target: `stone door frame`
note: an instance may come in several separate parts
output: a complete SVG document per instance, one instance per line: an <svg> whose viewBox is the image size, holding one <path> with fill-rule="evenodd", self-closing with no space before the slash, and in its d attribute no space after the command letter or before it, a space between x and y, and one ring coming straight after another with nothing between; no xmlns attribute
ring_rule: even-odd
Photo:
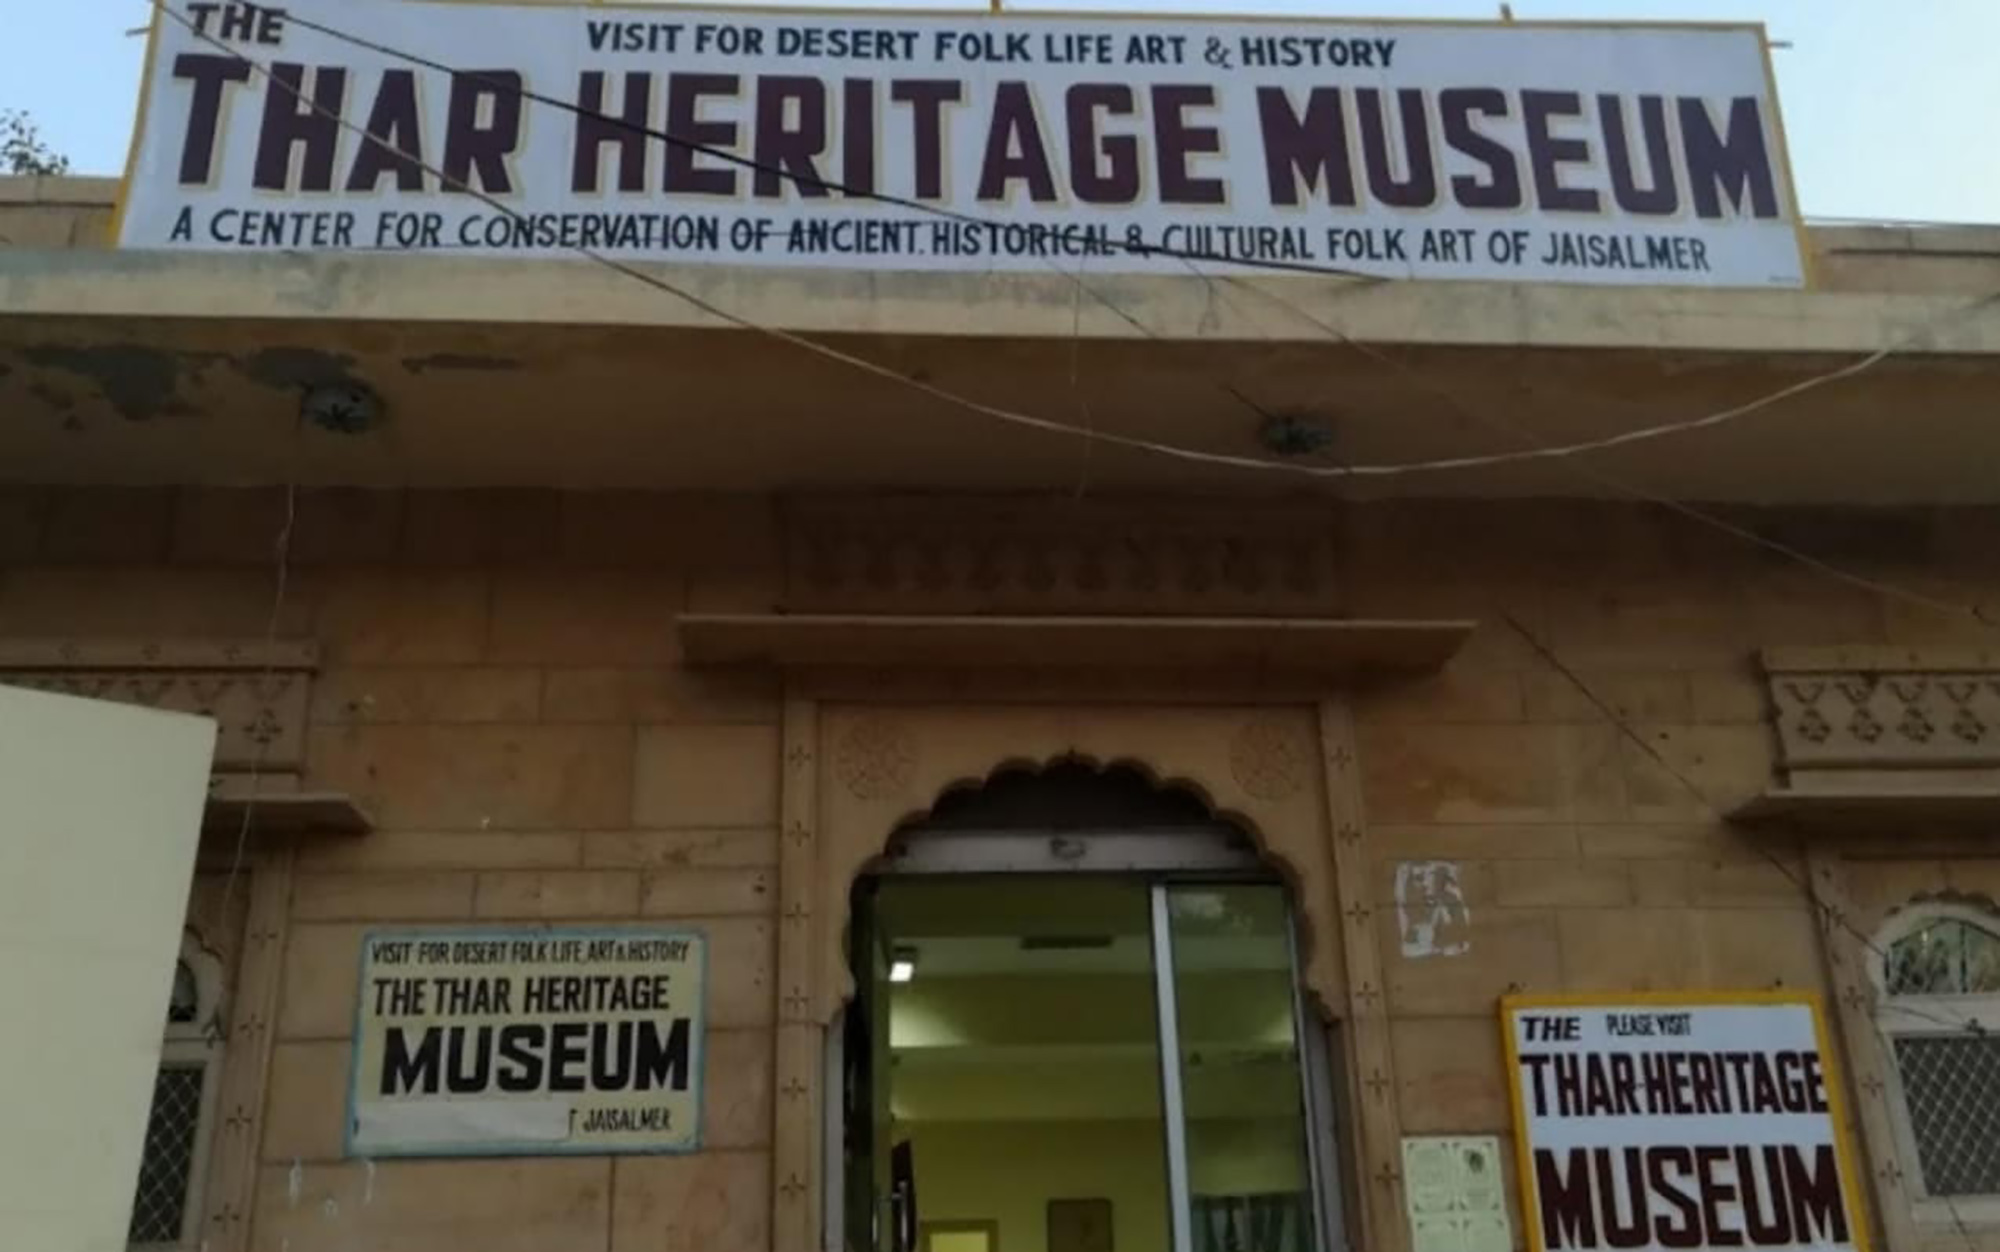
<svg viewBox="0 0 2000 1252"><path fill-rule="evenodd" d="M1402 1252L1407 1248L1399 1167L1400 1139L1386 1003L1352 718L1344 700L1227 700L1177 705L1104 701L1011 703L995 700L833 695L794 680L782 713L771 1244L788 1252L822 1249L826 1031L853 991L843 952L851 887L899 827L924 814L947 789L981 782L1003 768L1071 760L1133 766L1161 782L1190 788L1249 833L1292 888L1303 931L1299 962L1306 992L1324 1021L1339 1020L1344 1030L1347 1107L1352 1110L1354 1192L1361 1198L1359 1246Z"/></svg>

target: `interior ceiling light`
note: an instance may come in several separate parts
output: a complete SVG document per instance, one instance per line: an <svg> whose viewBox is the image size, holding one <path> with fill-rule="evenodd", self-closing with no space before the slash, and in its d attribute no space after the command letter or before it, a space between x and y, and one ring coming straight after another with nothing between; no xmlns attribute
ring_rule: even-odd
<svg viewBox="0 0 2000 1252"><path fill-rule="evenodd" d="M904 984L913 981L917 962L917 951L911 947L897 947L892 954L888 975L889 982L896 984Z"/></svg>

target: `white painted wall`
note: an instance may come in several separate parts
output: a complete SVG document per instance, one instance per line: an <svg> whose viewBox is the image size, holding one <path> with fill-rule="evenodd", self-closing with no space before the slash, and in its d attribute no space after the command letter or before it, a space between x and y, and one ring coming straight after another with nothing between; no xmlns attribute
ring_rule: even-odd
<svg viewBox="0 0 2000 1252"><path fill-rule="evenodd" d="M210 719L0 687L0 1111L0 1247L52 1252L123 1252L172 975L179 949L216 732Z"/></svg>

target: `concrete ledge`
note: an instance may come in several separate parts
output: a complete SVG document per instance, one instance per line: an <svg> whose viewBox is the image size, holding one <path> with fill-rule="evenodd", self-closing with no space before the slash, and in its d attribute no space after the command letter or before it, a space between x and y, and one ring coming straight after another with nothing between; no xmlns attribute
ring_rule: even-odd
<svg viewBox="0 0 2000 1252"><path fill-rule="evenodd" d="M113 177L53 175L49 176L0 176L0 205L28 204L41 205L63 205L97 209L110 209L116 202L120 179Z"/></svg>
<svg viewBox="0 0 2000 1252"><path fill-rule="evenodd" d="M1971 840L1974 846L1991 844L2000 814L2000 787L1943 781L1890 787L1860 785L1820 790L1772 788L1728 813L1730 821L1744 826L1777 828L1801 835L1837 838L1844 835L1879 836L1884 830L1905 831L1914 836L1951 836Z"/></svg>
<svg viewBox="0 0 2000 1252"><path fill-rule="evenodd" d="M844 270L747 271L718 266L646 266L644 271L748 322L810 334L873 334L983 338L1318 343L1329 331L1365 341L1434 345L1851 354L1895 344L1909 353L1987 355L2000 352L2000 311L1964 294L1609 289L1540 285L1388 282L1312 277L1263 277L1240 284L1175 277L1090 277L1083 292L1065 275L942 275ZM57 319L128 319L602 326L726 329L733 325L660 288L588 262L362 255L231 255L13 249L0 254L0 324Z"/></svg>
<svg viewBox="0 0 2000 1252"><path fill-rule="evenodd" d="M1808 231L1818 254L1859 253L1888 255L2000 257L2000 226L1957 224L1854 224L1814 226Z"/></svg>

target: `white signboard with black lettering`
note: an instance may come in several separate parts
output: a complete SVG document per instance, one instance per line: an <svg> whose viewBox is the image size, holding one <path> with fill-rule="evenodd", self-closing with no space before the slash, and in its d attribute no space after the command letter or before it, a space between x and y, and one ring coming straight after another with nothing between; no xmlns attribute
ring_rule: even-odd
<svg viewBox="0 0 2000 1252"><path fill-rule="evenodd" d="M523 928L497 931L434 931L370 934L363 943L347 1136L348 1153L363 1156L665 1152L699 1148L706 943L701 934L663 931Z"/></svg>
<svg viewBox="0 0 2000 1252"><path fill-rule="evenodd" d="M1717 1249L1865 1249L1867 1233L1844 1127L1841 1093L1817 1000L1788 992L1691 997L1644 995L1507 999L1502 1010L1525 1222L1531 1252Z"/></svg>
<svg viewBox="0 0 2000 1252"><path fill-rule="evenodd" d="M1543 24L549 5L395 0L291 0L283 5L167 0L155 16L137 138L117 230L123 247L162 249L606 257L750 267L815 266L973 272L1345 271L1395 277L1755 287L1802 285L1805 254L1763 29L1755 25Z"/></svg>

